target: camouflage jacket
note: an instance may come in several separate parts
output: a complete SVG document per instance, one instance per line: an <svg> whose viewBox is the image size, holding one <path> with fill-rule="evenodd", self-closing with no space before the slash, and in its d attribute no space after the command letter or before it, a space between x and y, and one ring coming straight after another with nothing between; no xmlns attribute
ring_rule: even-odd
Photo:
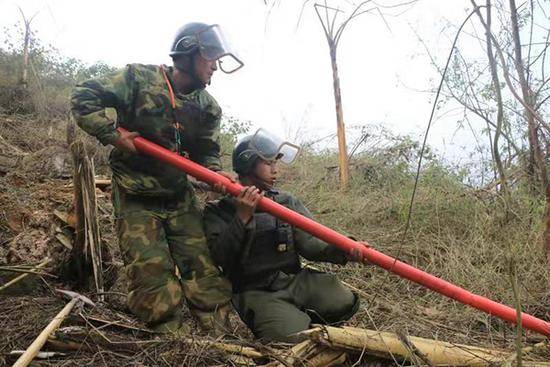
<svg viewBox="0 0 550 367"><path fill-rule="evenodd" d="M75 88L71 97L72 112L79 126L88 133L96 138L104 145L111 144L119 138L119 133L115 130L117 126L138 132L143 137L172 151L176 151L176 145L174 120L177 119L181 126L182 147L193 161L216 171L221 169L220 164L219 129L221 114L221 109L214 98L203 88L184 95L176 93L176 110L172 108L168 87L159 66L152 65L130 64L123 69L109 76L86 81ZM123 189L132 194L151 196L170 196L184 191L188 185L186 174L147 156L127 154L115 148L111 153L109 161L113 172L113 178ZM114 108L118 114L116 122L107 116L105 108ZM170 83L174 86L171 67L164 67Z"/></svg>
<svg viewBox="0 0 550 367"><path fill-rule="evenodd" d="M254 262L254 259L248 258L255 239L256 224L254 217L246 226L237 216L234 202L235 198L225 197L220 200L207 203L204 213L204 228L213 259L223 269L224 273L234 284L241 280L235 278L242 274L242 267ZM329 262L342 265L346 263L347 259L343 251L293 226L292 231L294 239L294 250L307 260ZM312 218L311 214L300 201L289 193L272 190L265 195L278 203L307 217ZM280 274L272 273L268 278L255 280L252 288L258 289L269 285Z"/></svg>

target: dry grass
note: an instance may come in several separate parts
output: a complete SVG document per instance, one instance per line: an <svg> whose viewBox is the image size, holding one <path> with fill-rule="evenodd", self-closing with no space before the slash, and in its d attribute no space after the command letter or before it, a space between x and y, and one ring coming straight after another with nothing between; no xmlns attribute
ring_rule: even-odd
<svg viewBox="0 0 550 367"><path fill-rule="evenodd" d="M550 319L550 267L543 255L538 236L540 226L537 211L541 210L542 203L536 203L533 209L518 188L512 208L516 216L505 221L502 205L496 194L474 190L463 185L451 174L433 161L423 173L407 238L402 240L413 181L412 175L396 160L380 161L368 154L358 157L352 170L352 182L348 190L338 190L334 156L305 153L296 165L285 169L283 188L296 194L315 215L321 223L367 241L377 249L476 293L510 305L514 304L508 269L511 257L517 262L523 310L545 320ZM331 271L337 272L341 278L365 293L361 310L352 321L355 326L407 332L414 335L492 347L511 347L514 342L514 328L500 320L446 298L374 266L368 267L352 265L342 268L326 266ZM526 337L536 340L540 337L529 331Z"/></svg>
<svg viewBox="0 0 550 367"><path fill-rule="evenodd" d="M429 164L421 182L411 227L406 240L402 238L413 179L406 163L387 154L357 154L353 161L351 186L344 191L338 189L335 157L329 153L306 153L297 164L284 169L280 187L296 194L323 224L368 241L376 248L476 293L512 306L513 298L508 271L509 260L513 257L517 263L522 304L527 312L544 319L550 319L550 268L542 255L538 239L540 203L531 204L518 186L512 208L515 215L507 220L502 214L502 204L496 195L463 186L456 177L434 161ZM65 121L51 122L0 116L0 135L27 155L28 164L0 178L0 261L34 262L47 254L54 254L60 263L68 251L55 239L56 227L64 227L53 215L53 209L67 211L73 205L69 177L48 177L51 167L43 164L53 146L65 151ZM340 278L359 290L362 297L362 308L350 322L352 326L391 331L461 343L513 350L515 332L513 327L497 319L452 301L373 266L349 265L345 267L316 264L326 270L339 274ZM86 322L86 317L96 316L111 320L123 320L137 327L142 327L126 313L120 297L112 296L106 304L68 320L64 325L79 325L89 337L84 348L39 365L115 365L123 366L156 365L228 365L227 359L202 344L156 339L149 334L110 326L101 329L102 333L121 347L121 351L100 342L94 326ZM65 303L50 289L54 286L67 288L71 283L57 265L47 270L62 277L58 279L29 277L33 279L19 290L0 298L0 327L4 331L0 343L0 366L14 362L5 354L14 349L24 349ZM120 266L113 226L108 192L98 194L102 240L114 252L113 275ZM91 141L89 151L96 152L96 165L101 173L106 172L106 149ZM243 342L251 343L250 334L234 314L235 333ZM533 357L550 359L550 350L541 349ZM536 334L528 332L525 339L529 343L541 340ZM124 350L138 341L145 341L138 350ZM112 292L124 291L118 283ZM23 251L26 243L32 251ZM10 252L20 257L8 257ZM205 336L192 336L203 340Z"/></svg>

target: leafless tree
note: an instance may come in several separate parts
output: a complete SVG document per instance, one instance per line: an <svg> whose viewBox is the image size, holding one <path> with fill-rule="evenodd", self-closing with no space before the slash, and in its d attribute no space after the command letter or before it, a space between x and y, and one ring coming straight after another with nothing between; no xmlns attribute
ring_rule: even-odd
<svg viewBox="0 0 550 367"><path fill-rule="evenodd" d="M509 22L511 30L511 41L509 47L513 56L507 57L508 53L504 50L505 46L501 45L491 30L490 17L490 12L485 20L478 12L480 21L485 29L487 36L492 42L487 45L494 44L500 63L500 67L509 91L523 108L523 115L526 122L526 129L529 145L529 157L527 169L528 176L533 186L540 181L540 189L545 199L545 207L542 221L543 225L542 241L545 252L550 251L550 179L545 156L544 131L549 131L549 125L545 120L540 110L541 104L536 101L541 99L546 100L540 93L547 82L543 71L539 88L535 91L533 87L530 68L532 64L530 60L532 47L532 27L528 48L528 58L526 63L522 54L522 45L520 35L520 24L518 18L518 9L514 0L509 0ZM548 47L548 40L538 57L544 60ZM514 66L513 68L508 65L507 58L511 58ZM531 1L531 25L533 22L532 16L534 7ZM492 59L493 67L496 68L496 61ZM521 91L517 92L515 80ZM471 0L472 4L476 6L475 0ZM516 76L511 76L514 69Z"/></svg>
<svg viewBox="0 0 550 367"><path fill-rule="evenodd" d="M332 70L333 84L333 89L336 115L339 156L340 186L346 188L349 181L349 168L344 117L342 102L342 98L337 59L337 51L340 39L347 28L351 21L364 14L375 11L384 19L384 16L380 8L398 8L402 6L413 4L417 0L388 5L382 5L370 0L363 1L357 4L353 4L353 9L349 15L341 22L337 21L338 16L344 13L340 8L329 6L326 0L321 4L319 3L314 4L314 8L321 24L328 44ZM306 0L303 7L307 4Z"/></svg>
<svg viewBox="0 0 550 367"><path fill-rule="evenodd" d="M20 80L20 84L25 88L27 88L28 82L29 54L29 50L31 37L31 24L34 19L38 13L38 12L29 18L26 17L22 9L18 6L19 11L23 19L23 23L25 28L24 35L23 53L22 70Z"/></svg>

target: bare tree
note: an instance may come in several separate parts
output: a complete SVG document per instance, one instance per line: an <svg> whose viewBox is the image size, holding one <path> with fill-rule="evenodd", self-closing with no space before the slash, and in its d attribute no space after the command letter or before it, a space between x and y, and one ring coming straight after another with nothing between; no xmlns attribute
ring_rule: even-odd
<svg viewBox="0 0 550 367"><path fill-rule="evenodd" d="M385 22L384 15L380 8L394 9L413 4L418 0L412 0L386 5L378 4L371 0L366 0L357 4L352 3L354 7L350 14L342 22L337 22L338 16L344 12L338 8L328 6L326 0L321 4L317 3L313 5L321 24L328 44L332 70L333 82L333 87L337 125L337 134L338 140L340 181L341 187L347 187L349 180L349 168L344 118L342 103L342 98L337 60L337 51L339 43L343 33L351 21L361 15L375 10L382 18ZM308 1L306 0L303 4L302 11ZM371 7L366 7L370 3L375 5Z"/></svg>
<svg viewBox="0 0 550 367"><path fill-rule="evenodd" d="M511 40L510 45L513 56L509 56L513 61L516 77L512 77L510 69L506 61L507 53L491 31L490 19L485 19L478 13L481 22L496 49L502 72L508 89L513 96L523 107L523 116L526 122L526 128L529 146L529 155L527 171L532 187L539 182L541 191L545 199L545 207L542 222L543 227L542 240L543 247L546 252L550 251L550 178L541 140L544 135L541 130L548 130L549 126L540 112L542 104L536 102L546 82L543 69L542 76L539 88L534 92L531 82L530 71L531 62L525 63L522 54L522 47L519 30L518 11L514 0L509 0L509 9L511 32ZM549 46L547 41L538 57L544 59ZM514 78L519 84L521 95L516 89ZM529 39L529 59L531 54L532 39ZM475 1L471 0L472 4L476 6Z"/></svg>
<svg viewBox="0 0 550 367"><path fill-rule="evenodd" d="M501 158L499 148L499 139L502 134L504 115L503 101L499 78L498 76L497 65L493 51L491 34L486 31L486 43L488 60L491 72L492 84L496 98L497 110L496 124L492 148L493 156L500 180L500 188L504 193L507 200L505 201L509 202L509 193L505 170ZM487 27L491 29L491 0L486 0L486 9ZM480 15L479 10L477 15Z"/></svg>
<svg viewBox="0 0 550 367"><path fill-rule="evenodd" d="M323 5L315 3L314 7L325 34L328 45L331 62L333 82L333 88L335 103L337 126L337 131L339 154L339 161L340 183L341 187L347 187L349 180L349 167L347 151L345 128L343 113L342 101L340 84L337 61L337 51L338 43L343 31L350 20L354 17L356 12L365 4L361 3L355 10L349 18L345 21L335 30L335 25L336 19L341 11L327 6L326 1ZM324 18L321 14L320 10L324 12ZM332 19L329 15L329 12L332 12Z"/></svg>
<svg viewBox="0 0 550 367"><path fill-rule="evenodd" d="M515 66L522 93L525 109L524 111L527 122L529 142L530 144L530 155L533 161L539 170L542 191L546 198L546 202L543 220L544 231L543 234L543 246L546 252L550 251L550 181L539 138L539 125L536 119L536 110L534 98L534 94L529 83L529 66L526 67L522 58L522 49L519 32L519 25L516 5L515 0L510 0L510 12L515 55ZM546 123L540 118L541 125Z"/></svg>
<svg viewBox="0 0 550 367"><path fill-rule="evenodd" d="M25 88L27 88L28 82L29 54L29 50L31 37L31 23L39 12L36 13L31 17L27 19L22 9L18 6L19 11L23 19L23 22L25 29L24 35L23 54L22 70L20 80L20 84Z"/></svg>

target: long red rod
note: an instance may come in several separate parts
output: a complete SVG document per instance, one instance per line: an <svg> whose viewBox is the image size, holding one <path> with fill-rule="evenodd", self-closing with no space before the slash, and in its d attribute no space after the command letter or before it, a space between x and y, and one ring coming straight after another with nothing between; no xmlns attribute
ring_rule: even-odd
<svg viewBox="0 0 550 367"><path fill-rule="evenodd" d="M295 212L265 197L260 200L258 207L267 212L349 253L354 248L360 250L368 261L400 276L410 280L460 302L512 323L516 323L516 313L515 309L481 296L472 293L462 288L393 258L377 251L370 247L366 247L351 239L333 230ZM177 168L198 179L211 185L220 184L226 188L227 192L234 196L238 195L244 187L239 184L232 182L228 179L206 168L143 138L138 137L133 141L139 152L153 157ZM550 323L522 312L522 324L525 329L532 330L544 335L550 336Z"/></svg>

